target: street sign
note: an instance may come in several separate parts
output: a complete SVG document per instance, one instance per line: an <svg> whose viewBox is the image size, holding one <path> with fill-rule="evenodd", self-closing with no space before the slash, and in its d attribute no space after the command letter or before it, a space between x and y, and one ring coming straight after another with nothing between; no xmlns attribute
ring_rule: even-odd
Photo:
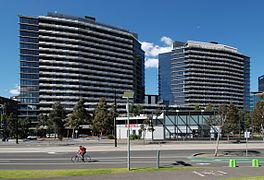
<svg viewBox="0 0 264 180"><path fill-rule="evenodd" d="M250 138L250 132L246 131L245 133L244 131L244 138Z"/></svg>
<svg viewBox="0 0 264 180"><path fill-rule="evenodd" d="M138 126L135 124L129 124L130 129L131 128L134 127L134 128ZM127 123L126 125L125 123L125 127L128 127Z"/></svg>

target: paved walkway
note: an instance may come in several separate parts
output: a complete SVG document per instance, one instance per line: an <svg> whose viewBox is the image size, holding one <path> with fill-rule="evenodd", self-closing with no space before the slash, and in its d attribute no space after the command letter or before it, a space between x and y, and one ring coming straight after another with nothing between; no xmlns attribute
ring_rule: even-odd
<svg viewBox="0 0 264 180"><path fill-rule="evenodd" d="M20 144L16 144L12 141L8 142L0 142L0 153L11 152L15 152L13 153L20 152L71 152L76 151L76 146L83 145L88 147L89 151L127 151L127 146L125 142L118 143L118 147L114 147L114 142L111 140L104 140L99 141L95 140L83 140L77 139L79 140L61 141L63 142L53 141L35 141L21 142ZM199 142L185 142L183 141L175 143L153 144L144 144L141 142L131 141L131 150L137 151L144 150L204 150L214 150L216 146L215 142L211 141ZM218 146L220 150L239 149L246 149L246 143L222 143ZM248 150L264 149L264 142L252 142L247 145Z"/></svg>

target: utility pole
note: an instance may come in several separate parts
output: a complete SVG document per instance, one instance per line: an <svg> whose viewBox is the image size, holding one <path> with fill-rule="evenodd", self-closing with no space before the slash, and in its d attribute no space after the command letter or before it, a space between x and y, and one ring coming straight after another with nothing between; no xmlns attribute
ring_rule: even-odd
<svg viewBox="0 0 264 180"><path fill-rule="evenodd" d="M18 118L16 113L15 118L15 124L16 138L16 144L19 144L18 139Z"/></svg>
<svg viewBox="0 0 264 180"><path fill-rule="evenodd" d="M114 133L115 143L115 147L117 147L117 141L116 130L117 132L116 125L116 111L117 107L115 106L117 106L116 101L116 89L115 91L114 105Z"/></svg>

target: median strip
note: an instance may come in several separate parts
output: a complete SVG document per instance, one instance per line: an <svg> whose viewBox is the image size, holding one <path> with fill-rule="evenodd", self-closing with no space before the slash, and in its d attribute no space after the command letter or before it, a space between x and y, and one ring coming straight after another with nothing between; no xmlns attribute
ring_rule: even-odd
<svg viewBox="0 0 264 180"><path fill-rule="evenodd" d="M94 169L69 169L49 170L0 170L0 178L27 178L25 179L34 178L47 178L56 177L77 176L88 176L92 175L109 174L131 173L140 172L148 172L165 171L184 170L188 170L199 169L195 167L175 167L177 168L171 167L173 168L158 168L160 169L154 168L141 168L133 169L129 171L125 168L114 168Z"/></svg>

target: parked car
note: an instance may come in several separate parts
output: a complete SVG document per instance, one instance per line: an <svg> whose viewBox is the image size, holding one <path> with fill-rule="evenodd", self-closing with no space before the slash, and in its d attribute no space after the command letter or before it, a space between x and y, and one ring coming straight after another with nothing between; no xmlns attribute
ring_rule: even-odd
<svg viewBox="0 0 264 180"><path fill-rule="evenodd" d="M87 134L79 134L79 136L77 137L82 138L86 138L90 136Z"/></svg>
<svg viewBox="0 0 264 180"><path fill-rule="evenodd" d="M27 136L27 140L37 140L37 136Z"/></svg>
<svg viewBox="0 0 264 180"><path fill-rule="evenodd" d="M52 134L46 134L46 137L49 138L54 138L59 136L55 133L50 133Z"/></svg>

